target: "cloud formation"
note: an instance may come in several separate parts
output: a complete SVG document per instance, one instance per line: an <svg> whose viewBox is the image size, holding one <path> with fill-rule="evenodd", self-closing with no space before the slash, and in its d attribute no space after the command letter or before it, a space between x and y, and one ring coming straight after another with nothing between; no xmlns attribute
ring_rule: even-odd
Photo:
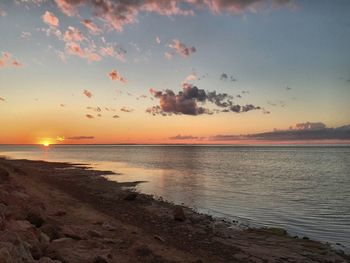
<svg viewBox="0 0 350 263"><path fill-rule="evenodd" d="M84 115L89 119L93 119L95 117L92 115L88 114Z"/></svg>
<svg viewBox="0 0 350 263"><path fill-rule="evenodd" d="M136 23L138 20L138 15L141 13L154 13L165 16L193 16L196 10L208 9L214 14L226 13L233 14L240 14L246 11L249 11L255 13L259 10L268 7L272 9L278 8L282 6L294 7L293 1L289 0L161 0L102 0L55 0L56 4L63 13L69 16L78 16L80 7L86 6L90 7L92 13L105 22L107 26L118 31L122 31L125 25Z"/></svg>
<svg viewBox="0 0 350 263"><path fill-rule="evenodd" d="M96 35L101 33L102 31L99 27L90 20L88 19L84 19L81 23L88 29L90 33Z"/></svg>
<svg viewBox="0 0 350 263"><path fill-rule="evenodd" d="M2 97L0 97L0 101L4 102L6 100Z"/></svg>
<svg viewBox="0 0 350 263"><path fill-rule="evenodd" d="M129 108L125 106L123 106L120 110L120 111L129 113L134 111L134 110Z"/></svg>
<svg viewBox="0 0 350 263"><path fill-rule="evenodd" d="M43 21L44 22L49 25L55 27L57 27L59 24L59 19L52 13L48 11L46 11L42 17Z"/></svg>
<svg viewBox="0 0 350 263"><path fill-rule="evenodd" d="M225 141L248 140L277 141L301 141L324 140L350 140L350 125L347 125L334 128L328 128L324 123L318 122L307 122L303 123L299 123L285 130L281 130L275 129L271 132L266 132L253 134L243 135L217 135L207 138L212 141Z"/></svg>
<svg viewBox="0 0 350 263"><path fill-rule="evenodd" d="M67 137L64 139L69 140L90 140L96 138L93 136L73 136L71 137Z"/></svg>
<svg viewBox="0 0 350 263"><path fill-rule="evenodd" d="M119 72L117 70L113 70L108 74L111 80L116 81L120 81L121 83L125 83L127 82L125 78L121 76Z"/></svg>
<svg viewBox="0 0 350 263"><path fill-rule="evenodd" d="M196 115L207 114L211 114L223 112L230 112L241 113L253 110L259 110L263 108L249 104L243 106L233 103L233 96L223 93L218 93L215 91L207 92L191 84L185 83L183 85L183 90L177 93L176 95L174 91L168 89L164 91L157 91L153 89L149 89L154 98L159 99L159 105L148 108L145 112L155 115L161 115L165 116L175 114ZM212 108L204 107L206 103L217 108Z"/></svg>
<svg viewBox="0 0 350 263"><path fill-rule="evenodd" d="M86 90L84 90L83 93L86 97L91 98L93 95L90 91Z"/></svg>
<svg viewBox="0 0 350 263"><path fill-rule="evenodd" d="M7 52L2 52L2 56L0 58L0 68L11 67L21 67L24 65L18 61L14 58L13 57L11 53Z"/></svg>
<svg viewBox="0 0 350 263"><path fill-rule="evenodd" d="M179 39L174 39L169 45L170 48L172 49L181 56L185 58L189 57L192 54L196 52L196 48L194 46L190 47L188 47L183 43L178 40Z"/></svg>
<svg viewBox="0 0 350 263"><path fill-rule="evenodd" d="M73 41L80 42L84 40L85 38L82 33L81 33L79 29L75 28L76 27L69 26L67 31L65 32L64 36L64 40L67 42Z"/></svg>
<svg viewBox="0 0 350 263"><path fill-rule="evenodd" d="M182 135L180 134L175 136L169 137L169 140L202 140L203 138L204 137L200 137L189 135Z"/></svg>

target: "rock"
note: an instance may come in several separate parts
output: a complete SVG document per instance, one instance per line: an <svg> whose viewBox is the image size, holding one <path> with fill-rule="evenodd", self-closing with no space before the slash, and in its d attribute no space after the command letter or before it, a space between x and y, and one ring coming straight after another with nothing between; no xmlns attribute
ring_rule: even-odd
<svg viewBox="0 0 350 263"><path fill-rule="evenodd" d="M185 221L186 219L183 208L180 206L175 206L173 212L174 219L177 221Z"/></svg>
<svg viewBox="0 0 350 263"><path fill-rule="evenodd" d="M2 168L0 168L0 183L2 183L7 182L10 178L8 171L7 171Z"/></svg>
<svg viewBox="0 0 350 263"><path fill-rule="evenodd" d="M11 263L13 262L12 257L9 252L7 248L5 247L1 248L0 249L0 262L3 263Z"/></svg>
<svg viewBox="0 0 350 263"><path fill-rule="evenodd" d="M45 219L43 214L40 209L36 208L31 208L28 212L26 218L30 223L39 228L45 223Z"/></svg>
<svg viewBox="0 0 350 263"><path fill-rule="evenodd" d="M46 224L39 229L49 237L50 241L60 238L62 235L60 233L60 228L56 226L50 224Z"/></svg>
<svg viewBox="0 0 350 263"><path fill-rule="evenodd" d="M164 238L160 237L159 235L155 235L154 238L159 241L164 242L165 242Z"/></svg>
<svg viewBox="0 0 350 263"><path fill-rule="evenodd" d="M40 243L36 243L38 244L35 244L30 247L30 251L32 256L35 260L39 260L43 255L42 248L41 250Z"/></svg>
<svg viewBox="0 0 350 263"><path fill-rule="evenodd" d="M287 235L287 231L286 230L282 228L273 227L269 227L265 229L266 232L280 236L284 236Z"/></svg>
<svg viewBox="0 0 350 263"><path fill-rule="evenodd" d="M103 256L96 256L93 261L93 263L108 263L108 260Z"/></svg>
<svg viewBox="0 0 350 263"><path fill-rule="evenodd" d="M143 246L137 247L135 251L135 254L139 257L147 257L152 255L153 254L152 250L149 249L148 246L144 245Z"/></svg>
<svg viewBox="0 0 350 263"><path fill-rule="evenodd" d="M124 200L129 201L133 201L137 198L138 194L139 193L131 192L133 193L129 193L129 194L125 196Z"/></svg>
<svg viewBox="0 0 350 263"><path fill-rule="evenodd" d="M117 229L109 223L108 222L104 222L102 225L102 228L109 231L114 231Z"/></svg>
<svg viewBox="0 0 350 263"><path fill-rule="evenodd" d="M39 237L39 241L44 245L48 245L50 243L50 239L49 236L42 232L41 232Z"/></svg>
<svg viewBox="0 0 350 263"><path fill-rule="evenodd" d="M90 230L86 233L88 233L89 236L90 234L90 236L95 238L99 238L103 237L102 233L98 231L94 230Z"/></svg>
<svg viewBox="0 0 350 263"><path fill-rule="evenodd" d="M62 262L58 260L54 260L48 257L43 257L37 262L40 263L62 263Z"/></svg>
<svg viewBox="0 0 350 263"><path fill-rule="evenodd" d="M68 237L76 240L80 240L85 239L77 232L80 232L80 230L70 226L63 226L61 229L62 234L66 237Z"/></svg>
<svg viewBox="0 0 350 263"><path fill-rule="evenodd" d="M61 217L66 215L66 212L62 210L57 211L54 215L55 216Z"/></svg>
<svg viewBox="0 0 350 263"><path fill-rule="evenodd" d="M56 239L52 241L53 246L54 245L58 245L64 243L70 242L74 240L71 238L58 238L60 239Z"/></svg>

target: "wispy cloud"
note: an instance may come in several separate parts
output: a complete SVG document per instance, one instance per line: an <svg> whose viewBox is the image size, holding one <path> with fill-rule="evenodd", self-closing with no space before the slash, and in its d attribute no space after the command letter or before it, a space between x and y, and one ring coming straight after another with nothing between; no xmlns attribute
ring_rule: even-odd
<svg viewBox="0 0 350 263"><path fill-rule="evenodd" d="M127 82L125 78L121 76L119 72L116 70L112 70L112 71L108 73L110 74L108 74L111 80L116 81L120 81L121 83L125 83Z"/></svg>
<svg viewBox="0 0 350 263"><path fill-rule="evenodd" d="M88 19L84 19L81 23L88 29L90 33L96 35L96 34L100 34L102 31L99 27L90 20Z"/></svg>
<svg viewBox="0 0 350 263"><path fill-rule="evenodd" d="M134 110L125 106L123 106L120 110L120 111L129 113L134 111Z"/></svg>
<svg viewBox="0 0 350 263"><path fill-rule="evenodd" d="M84 90L83 93L86 97L91 98L93 96L92 92L88 91L89 90Z"/></svg>
<svg viewBox="0 0 350 263"><path fill-rule="evenodd" d="M2 52L2 56L0 58L0 68L11 67L21 67L24 65L18 61L14 58L13 57L11 53L7 52Z"/></svg>
<svg viewBox="0 0 350 263"><path fill-rule="evenodd" d="M69 140L91 140L95 138L94 136L70 136L72 137L67 137L64 139Z"/></svg>
<svg viewBox="0 0 350 263"><path fill-rule="evenodd" d="M86 114L85 116L89 119L93 119L94 117L94 116L90 114Z"/></svg>
<svg viewBox="0 0 350 263"><path fill-rule="evenodd" d="M196 48L194 46L190 47L187 46L183 43L177 39L174 39L169 45L170 48L172 49L181 56L185 58L189 57L192 54L196 52Z"/></svg>
<svg viewBox="0 0 350 263"><path fill-rule="evenodd" d="M200 137L189 135L180 135L180 134L175 136L169 137L169 140L203 140L204 138L205 137Z"/></svg>

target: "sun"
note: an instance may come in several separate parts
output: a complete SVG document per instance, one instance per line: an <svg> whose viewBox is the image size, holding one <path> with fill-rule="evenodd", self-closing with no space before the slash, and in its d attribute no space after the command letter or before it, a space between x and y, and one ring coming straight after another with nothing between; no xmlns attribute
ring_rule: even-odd
<svg viewBox="0 0 350 263"><path fill-rule="evenodd" d="M50 143L48 142L44 142L41 144L45 147L49 147L50 145Z"/></svg>
<svg viewBox="0 0 350 263"><path fill-rule="evenodd" d="M45 147L49 147L52 143L52 140L49 138L44 138L40 140L39 143L41 145Z"/></svg>

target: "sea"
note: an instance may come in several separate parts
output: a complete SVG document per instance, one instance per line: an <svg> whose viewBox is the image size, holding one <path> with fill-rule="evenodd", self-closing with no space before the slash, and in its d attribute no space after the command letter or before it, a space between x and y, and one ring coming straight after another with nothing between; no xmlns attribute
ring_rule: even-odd
<svg viewBox="0 0 350 263"><path fill-rule="evenodd" d="M201 212L207 213L216 217L239 222L241 226L262 227L281 227L286 229L290 234L326 242L346 252L350 252L350 145L305 145L239 146L143 145L52 145L48 147L38 146L0 145L0 156L5 156L9 158L67 162L83 164L95 169L115 171L116 175L105 175L110 180L122 182L143 181L135 187L136 191L153 195L177 204L183 204Z"/></svg>

